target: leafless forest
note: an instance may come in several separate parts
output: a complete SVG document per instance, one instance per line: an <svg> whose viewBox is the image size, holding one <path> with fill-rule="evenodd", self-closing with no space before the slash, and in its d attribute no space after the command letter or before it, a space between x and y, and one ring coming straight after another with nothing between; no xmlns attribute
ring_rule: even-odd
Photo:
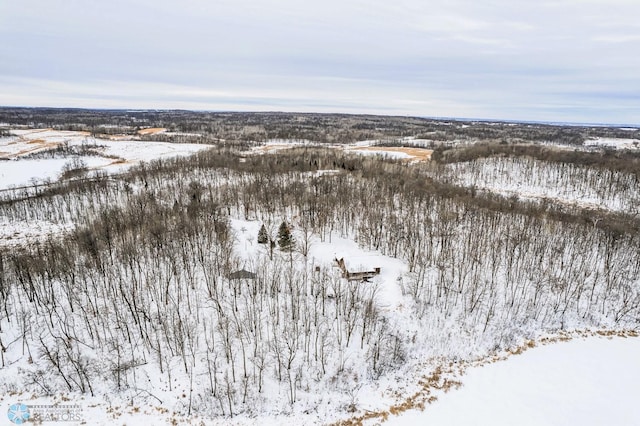
<svg viewBox="0 0 640 426"><path fill-rule="evenodd" d="M346 412L355 388L401 372L410 363L426 358L473 359L547 333L577 329L638 329L640 322L640 156L637 151L585 146L590 138L640 138L640 131L613 128L470 122L394 117L322 115L2 109L0 119L7 135L13 125L89 131L93 135L131 132L148 127L166 127L176 134L140 137L146 139L212 144L216 147L191 157L147 163L124 174L65 181L19 197L12 193L0 195L0 215L15 221L44 220L75 224L72 231L29 246L0 248L0 343L3 369L17 367L22 389L47 394L58 392L117 393L133 400L165 401L159 390L180 394L172 408L215 416L256 415L264 411L313 410L326 392L333 392ZM326 242L337 237L353 239L363 248L404 261L409 271L397 278L406 302L401 313L386 309L375 284L343 280L335 267L315 264L308 252L314 238ZM230 224L231 219L261 221L275 244L280 224L288 220L295 242L289 247L263 245L261 257L248 266L236 255L237 238ZM332 146L373 139L380 145L402 146L408 136L435 150L431 161L411 163L397 159L348 153ZM303 145L271 153L249 151L269 139L308 141ZM229 274L244 267L257 272L256 280L229 280ZM18 384L8 383L3 391L18 390ZM589 198L589 202L575 202L577 196ZM265 391L277 387L280 394Z"/></svg>

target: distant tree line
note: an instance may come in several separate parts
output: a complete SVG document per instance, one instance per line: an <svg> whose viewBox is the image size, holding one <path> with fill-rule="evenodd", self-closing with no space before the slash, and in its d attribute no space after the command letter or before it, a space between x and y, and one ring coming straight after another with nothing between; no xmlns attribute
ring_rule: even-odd
<svg viewBox="0 0 640 426"><path fill-rule="evenodd" d="M77 130L88 131L95 135L104 135L121 133L135 135L139 129L153 127L167 128L171 132L192 133L227 141L261 142L270 139L284 139L307 140L317 143L347 143L363 140L398 138L410 136L437 141L464 141L547 142L574 145L581 145L589 137L640 138L640 130L611 127L568 126L543 124L444 120L409 117L388 117L368 115L257 112L253 113L219 113L172 110L159 111L153 110L140 111L37 108L0 108L0 122L33 127L49 127L61 130ZM172 137L180 141L190 137L183 135ZM161 138L172 138L169 136L157 136Z"/></svg>

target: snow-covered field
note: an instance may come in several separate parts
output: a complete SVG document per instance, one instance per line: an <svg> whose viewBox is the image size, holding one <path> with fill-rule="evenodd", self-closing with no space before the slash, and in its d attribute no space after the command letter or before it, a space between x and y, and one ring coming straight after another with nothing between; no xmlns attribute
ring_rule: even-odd
<svg viewBox="0 0 640 426"><path fill-rule="evenodd" d="M499 362L469 369L461 379L463 387L441 396L422 411L408 411L397 417L391 417L387 424L396 426L423 425L443 426L448 425L535 426L569 425L592 426L608 425L631 426L640 424L640 410L638 386L640 382L640 338L611 338L593 337L537 347Z"/></svg>
<svg viewBox="0 0 640 426"><path fill-rule="evenodd" d="M411 136L406 137L397 138L389 139L380 139L364 140L353 143L348 145L350 147L366 147L377 146L383 144L397 144L408 145L413 146L419 148L426 148L431 146L435 142L430 139L421 139Z"/></svg>
<svg viewBox="0 0 640 426"><path fill-rule="evenodd" d="M0 189L23 186L48 180L54 181L58 179L64 167L72 157L60 158L29 159L24 157L64 146L89 148L98 155L81 156L90 172L98 170L110 173L119 173L141 162L190 155L211 146L200 144L177 144L162 142L137 141L128 139L95 139L86 132L62 131L48 129L20 130L11 130L14 136L0 138Z"/></svg>
<svg viewBox="0 0 640 426"><path fill-rule="evenodd" d="M261 145L251 149L248 153L257 153L274 152L286 149L308 146L316 145L316 143L312 141L305 139L269 139Z"/></svg>
<svg viewBox="0 0 640 426"><path fill-rule="evenodd" d="M413 137L404 137L398 139L386 141L382 140L366 140L347 145L344 149L347 151L365 155L378 155L389 158L393 158L414 161L422 161L429 160L433 151L425 148L431 144L432 140L420 139ZM400 144L397 146L379 146L386 142L393 144Z"/></svg>
<svg viewBox="0 0 640 426"><path fill-rule="evenodd" d="M414 161L422 161L430 159L432 150L424 148L431 142L430 140L416 139L411 137L390 141L391 142L401 142L406 145L413 145L411 146L392 146L390 147L378 146L378 144L385 141L377 140L365 140L345 145L326 145L327 148L338 149L353 153L365 155L382 156L387 158L400 159ZM273 152L285 149L315 145L313 141L306 140L284 139L270 139L262 145L251 150L252 153L256 153Z"/></svg>
<svg viewBox="0 0 640 426"><path fill-rule="evenodd" d="M89 132L60 131L49 129L14 129L9 131L15 136L0 138L0 159L14 159L34 153L48 150L56 147L66 142L80 141L87 140L90 136Z"/></svg>
<svg viewBox="0 0 640 426"><path fill-rule="evenodd" d="M612 148L619 149L640 149L640 140L636 139L610 138L596 138L585 141L584 146L596 146Z"/></svg>
<svg viewBox="0 0 640 426"><path fill-rule="evenodd" d="M63 172L64 167L71 161L67 158L50 158L48 159L19 159L12 161L0 161L0 189L7 189L13 187L22 187L47 181L56 181ZM88 168L93 170L102 169L110 170L115 160L102 157L91 156L82 158Z"/></svg>
<svg viewBox="0 0 640 426"><path fill-rule="evenodd" d="M412 158L409 154L399 151L395 151L391 149L380 147L359 147L357 148L352 148L347 151L351 152L358 153L358 154L365 155L381 156L389 158L402 159L408 159Z"/></svg>

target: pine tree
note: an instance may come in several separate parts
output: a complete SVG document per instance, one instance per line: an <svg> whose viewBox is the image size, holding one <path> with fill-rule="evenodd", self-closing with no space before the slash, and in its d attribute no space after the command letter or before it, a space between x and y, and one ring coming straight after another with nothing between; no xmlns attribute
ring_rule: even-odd
<svg viewBox="0 0 640 426"><path fill-rule="evenodd" d="M258 233L257 240L258 244L267 244L269 241L269 237L266 228L264 224L263 223Z"/></svg>
<svg viewBox="0 0 640 426"><path fill-rule="evenodd" d="M295 243L289 227L285 221L283 221L280 226L278 232L278 245L282 251L292 251Z"/></svg>

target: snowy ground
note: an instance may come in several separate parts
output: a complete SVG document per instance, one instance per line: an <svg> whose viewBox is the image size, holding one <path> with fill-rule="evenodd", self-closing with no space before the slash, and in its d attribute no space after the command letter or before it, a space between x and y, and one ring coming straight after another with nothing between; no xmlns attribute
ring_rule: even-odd
<svg viewBox="0 0 640 426"><path fill-rule="evenodd" d="M381 274L371 279L370 283L365 284L377 287L377 301L381 309L395 311L400 310L405 302L400 286L401 278L408 270L406 263L398 259L383 255L378 252L363 250L352 240L335 236L329 241L322 241L315 235L310 234L308 260L312 265L327 268L338 268L335 259L344 258L348 268L352 272L372 270L379 266ZM262 222L238 220L232 219L231 223L236 239L236 254L242 262L240 266L248 269L254 264L262 248L257 242L256 238ZM292 231L298 245L300 245L303 237L299 229L294 227Z"/></svg>
<svg viewBox="0 0 640 426"><path fill-rule="evenodd" d="M407 147L403 146L391 147L377 146L384 140L365 140L346 145L337 144L331 145L325 145L325 147L365 155L378 155L383 157L415 161L422 161L429 160L433 150L424 148L431 142L430 140L418 139L411 137L396 139L388 142L401 142L404 144L413 146ZM313 141L292 139L271 139L260 146L252 149L249 153L258 153L273 152L285 149L306 146L312 146L316 144Z"/></svg>
<svg viewBox="0 0 640 426"><path fill-rule="evenodd" d="M32 159L24 159L28 155L50 150L65 144L71 147L84 145L97 152L97 156L82 157L90 171L97 170L113 173L121 172L141 162L190 155L201 150L207 149L211 146L199 144L177 144L161 142L151 142L117 138L109 139L94 139L86 132L61 131L46 129L18 130L11 130L14 136L0 138L0 160L13 160L11 161L0 161L0 189L24 186L32 183L58 179L65 164L69 162L70 158Z"/></svg>
<svg viewBox="0 0 640 426"><path fill-rule="evenodd" d="M333 237L331 242L321 242L314 238L309 254L315 263L336 267L334 259L344 258L350 272L367 271L380 267L381 274L371 279L371 283L365 285L377 286L377 296L376 300L381 308L385 310L397 310L402 308L404 298L400 286L399 281L408 270L407 265L402 261L376 252L372 252L361 249L354 241L342 238Z"/></svg>
<svg viewBox="0 0 640 426"><path fill-rule="evenodd" d="M176 144L160 142L146 142L130 140L117 140L93 139L87 132L57 131L49 129L21 130L13 129L14 136L0 138L0 194L11 196L33 193L32 185L58 181L65 168L71 163L72 158L45 158L37 159L23 158L29 155L53 149L63 144L72 146L88 145L99 155L83 156L81 158L88 170L88 174L97 172L118 173L142 162L189 155L211 146L196 144ZM73 224L58 225L44 221L23 223L8 220L0 216L0 246L14 246L41 241L50 235L59 235L71 229Z"/></svg>
<svg viewBox="0 0 640 426"><path fill-rule="evenodd" d="M409 145L421 148L429 147L435 142L430 139L419 139L412 136L398 138L384 139L362 140L349 145L349 147L367 147L376 146L387 143L388 144L400 143L403 145Z"/></svg>
<svg viewBox="0 0 640 426"><path fill-rule="evenodd" d="M414 161L424 161L429 160L433 151L424 147L429 146L432 141L424 139L417 139L414 137L405 137L393 140L367 140L361 141L348 145L344 148L346 151L366 155L380 155L389 158L393 158ZM387 147L378 145L386 143L384 142L401 144L404 146L391 146Z"/></svg>
<svg viewBox="0 0 640 426"><path fill-rule="evenodd" d="M522 199L535 200L547 199L566 205L626 212L633 212L637 210L637 203L640 193L632 175L569 164L559 165L528 158L510 158L496 157L479 159L472 162L450 164L446 166L453 183L467 187L474 186L476 189L496 193L508 197L515 196Z"/></svg>
<svg viewBox="0 0 640 426"><path fill-rule="evenodd" d="M309 140L303 139L269 139L261 145L250 150L249 153L256 153L273 152L285 149L316 145L317 143Z"/></svg>
<svg viewBox="0 0 640 426"><path fill-rule="evenodd" d="M442 396L423 411L408 411L398 417L391 417L387 425L475 425L510 426L514 424L535 426L550 425L577 425L586 426L607 425L628 426L640 424L640 409L637 386L640 381L640 338L609 338L593 337L537 347L499 362L467 370L461 380L463 384L461 388Z"/></svg>
<svg viewBox="0 0 640 426"><path fill-rule="evenodd" d="M462 377L456 377L463 383L460 388L434 394L438 397L422 411L417 409L405 411L396 416L388 412L387 421L379 417L364 421L365 425L387 424L393 426L417 425L448 426L484 425L561 426L569 425L592 426L608 425L629 426L640 424L640 407L637 403L637 385L640 381L640 338L605 337L589 337L539 346L503 360L468 369ZM284 416L265 415L258 418L243 417L212 419L179 415L168 409L114 399L109 401L80 395L59 395L44 397L28 394L16 393L0 395L0 410L5 411L13 404L21 402L30 406L43 405L75 405L84 422L46 422L47 425L81 424L104 425L134 425L138 424L161 425L183 424L194 425L261 425L325 424L336 420L333 413ZM376 400L381 394L374 392L360 392L360 405L380 405ZM3 413L0 417L0 426L11 424ZM417 381L411 376L407 381Z"/></svg>
<svg viewBox="0 0 640 426"><path fill-rule="evenodd" d="M50 236L58 236L70 231L74 228L72 224L58 224L43 220L18 221L10 220L5 217L0 215L0 247L13 247L22 246L28 244L33 244L44 240Z"/></svg>
<svg viewBox="0 0 640 426"><path fill-rule="evenodd" d="M0 161L0 189L7 189L13 187L21 187L49 180L56 181L60 176L66 164L70 162L68 158L51 158L49 159L22 159L11 161ZM83 160L89 169L109 169L114 160L101 157L82 157Z"/></svg>
<svg viewBox="0 0 640 426"><path fill-rule="evenodd" d="M596 138L585 141L584 146L599 146L618 149L640 149L640 140L636 139L610 138Z"/></svg>
<svg viewBox="0 0 640 426"><path fill-rule="evenodd" d="M23 403L31 407L47 405L76 405L84 422L45 422L51 424L134 425L144 423L152 425L186 424L193 425L258 425L323 424L330 421L337 421L342 415L339 401L332 395L326 395L326 404L318 409L311 410L307 413L295 412L288 415L265 413L258 418L243 415L232 419L226 418L215 419L196 417L186 417L175 412L183 412L189 396L189 379L182 374L180 364L175 364L174 368L176 374L174 389L170 390L148 372L144 366L140 368L142 387L152 389L153 396L141 389L137 398L130 401L114 395L112 399L78 394L60 394L49 396L21 393L0 395L0 410L6 412L12 404ZM381 267L381 272L368 283L361 284L378 288L376 300L379 307L395 318L403 318L408 314L403 307L404 300L398 279L407 272L407 265L400 260L371 251L363 250L355 241L334 236L329 240L321 241L317 235L309 235L308 265L319 266L341 275L334 261L337 256L349 260L349 267L357 270ZM257 243L257 235L262 222L231 219L231 225L234 237L234 254L241 262L240 267L251 269L258 257L266 255L266 247ZM378 407L382 404L394 402L392 397L381 398L379 389L372 383L360 392L363 404ZM295 224L295 220L290 220L293 235L300 245L304 236L302 230ZM24 232L25 224L7 224L7 232ZM269 392L283 394L283 389L268 381L265 385ZM6 369L0 379L10 383L11 373ZM4 413L0 413L0 425L10 424ZM295 252L296 261L301 261L301 253ZM5 358L10 362L15 357L8 353ZM52 231L44 223L42 232ZM384 382L384 389L391 384ZM107 390L98 392L109 395ZM413 383L413 378L406 376Z"/></svg>

